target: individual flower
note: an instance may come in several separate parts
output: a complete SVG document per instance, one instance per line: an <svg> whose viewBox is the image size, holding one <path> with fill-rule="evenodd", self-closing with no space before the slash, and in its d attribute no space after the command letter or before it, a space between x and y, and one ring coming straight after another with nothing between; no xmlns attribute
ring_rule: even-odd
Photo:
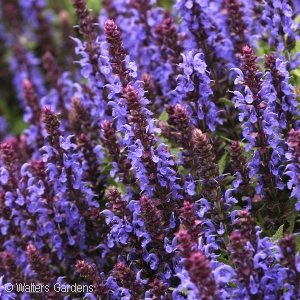
<svg viewBox="0 0 300 300"><path fill-rule="evenodd" d="M284 154L289 161L289 165L288 163L285 174L286 174L291 178L288 182L288 187L291 191L291 196L297 198L296 209L298 212L300 209L300 192L299 171L299 155L300 131L297 131L293 129L291 129L289 133L289 138L287 142L288 142L289 149L288 153Z"/></svg>
<svg viewBox="0 0 300 300"><path fill-rule="evenodd" d="M183 62L179 64L180 68L182 69L184 74L178 76L177 81L177 87L175 91L177 91L182 102L187 104L189 109L196 118L192 117L192 124L206 132L207 130L214 131L216 124L223 124L219 116L219 111L215 103L212 101L211 96L213 93L210 87L210 79L206 71L206 64L203 59L202 54L198 53L194 54L194 51L190 51L187 55L182 54Z"/></svg>
<svg viewBox="0 0 300 300"><path fill-rule="evenodd" d="M279 0L274 2L269 1L264 4L263 10L262 19L266 24L264 27L264 33L268 35L268 43L270 48L274 48L281 52L287 51L290 52L295 46L296 40L300 38L296 30L295 32L294 26L296 25L293 19L293 12L292 8L289 3L285 0Z"/></svg>

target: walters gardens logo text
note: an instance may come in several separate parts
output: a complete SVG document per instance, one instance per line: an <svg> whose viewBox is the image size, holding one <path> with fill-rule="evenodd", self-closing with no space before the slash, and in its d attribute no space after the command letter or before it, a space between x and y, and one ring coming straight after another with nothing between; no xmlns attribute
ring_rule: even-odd
<svg viewBox="0 0 300 300"><path fill-rule="evenodd" d="M82 285L72 284L74 285L66 284L61 284L57 283L52 286L51 285L39 284L30 283L32 284L19 283L11 284L12 283L8 283L4 285L6 292L10 292L25 293L23 292L32 293L45 293L49 292L52 290L56 291L54 292L69 293L90 293L94 290L93 286L89 285Z"/></svg>

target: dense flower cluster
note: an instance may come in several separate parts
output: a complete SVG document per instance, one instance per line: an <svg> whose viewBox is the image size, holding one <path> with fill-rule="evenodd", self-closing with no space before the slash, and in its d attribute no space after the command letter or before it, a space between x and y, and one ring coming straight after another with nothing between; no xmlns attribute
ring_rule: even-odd
<svg viewBox="0 0 300 300"><path fill-rule="evenodd" d="M214 0L210 1L176 0L172 10L159 6L155 0L132 1L122 0L103 0L101 12L91 10L86 0L74 0L67 11L58 4L51 10L47 0L1 0L0 8L0 120L0 299L84 299L139 300L300 299L300 108L300 74L299 70L300 44L299 1ZM23 124L16 131L14 114L23 113ZM26 287L43 286L38 293ZM11 285L24 288L10 290Z"/></svg>

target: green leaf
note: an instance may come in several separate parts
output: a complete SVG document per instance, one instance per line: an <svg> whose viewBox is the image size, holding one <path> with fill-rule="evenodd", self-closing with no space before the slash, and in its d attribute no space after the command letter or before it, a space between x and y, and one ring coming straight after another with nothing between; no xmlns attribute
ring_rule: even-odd
<svg viewBox="0 0 300 300"><path fill-rule="evenodd" d="M219 173L222 174L223 174L224 170L226 166L226 164L228 161L228 152L226 152L221 158L218 163L219 167Z"/></svg>
<svg viewBox="0 0 300 300"><path fill-rule="evenodd" d="M231 286L234 290L235 289L237 288L237 284L235 284L235 283L231 281L230 283L229 281L230 288Z"/></svg>
<svg viewBox="0 0 300 300"><path fill-rule="evenodd" d="M8 123L9 129L9 131L16 135L18 135L22 133L27 127L28 129L28 124L24 122L22 117L19 114L19 112L16 106L10 107L7 104L4 100L0 99L0 109L4 114Z"/></svg>
<svg viewBox="0 0 300 300"><path fill-rule="evenodd" d="M223 179L222 183L223 187L224 185L226 189L231 189L232 187L231 185L232 181L236 179L234 176L228 175Z"/></svg>
<svg viewBox="0 0 300 300"><path fill-rule="evenodd" d="M217 258L217 261L224 263L226 265L230 265L230 262L226 259L220 256Z"/></svg>
<svg viewBox="0 0 300 300"><path fill-rule="evenodd" d="M296 246L297 252L299 252L300 254L300 235L297 235L296 238Z"/></svg>
<svg viewBox="0 0 300 300"><path fill-rule="evenodd" d="M199 195L201 194L202 186L202 181L201 183L200 179L196 185L196 194Z"/></svg>
<svg viewBox="0 0 300 300"><path fill-rule="evenodd" d="M291 71L292 78L290 82L291 84L299 86L300 80L300 70L298 69L294 69L296 70Z"/></svg>
<svg viewBox="0 0 300 300"><path fill-rule="evenodd" d="M226 98L222 98L224 97L220 98L219 97L219 101L229 106L234 106L234 102L233 102L230 100Z"/></svg>
<svg viewBox="0 0 300 300"><path fill-rule="evenodd" d="M168 113L164 110L161 114L158 119L161 121L167 122L168 117Z"/></svg>
<svg viewBox="0 0 300 300"><path fill-rule="evenodd" d="M220 136L220 138L230 143L233 141L223 136Z"/></svg>
<svg viewBox="0 0 300 300"><path fill-rule="evenodd" d="M28 129L28 125L20 118L16 118L15 120L10 122L11 126L11 132L17 135L21 134L27 127Z"/></svg>
<svg viewBox="0 0 300 300"><path fill-rule="evenodd" d="M296 41L296 45L294 51L296 53L300 52L300 43L297 39ZM300 16L300 15L298 16L299 18Z"/></svg>
<svg viewBox="0 0 300 300"><path fill-rule="evenodd" d="M178 172L179 174L188 175L189 174L189 170L185 168L181 165L179 165L178 168Z"/></svg>
<svg viewBox="0 0 300 300"><path fill-rule="evenodd" d="M108 163L103 169L101 173L101 174L105 176L109 175L111 170L112 170L112 166L113 167L111 163Z"/></svg>
<svg viewBox="0 0 300 300"><path fill-rule="evenodd" d="M188 290L189 289L185 288L179 292L183 293L182 294L187 296L188 294Z"/></svg>
<svg viewBox="0 0 300 300"><path fill-rule="evenodd" d="M284 211L287 215L285 218L285 220L289 223L289 227L286 230L287 233L293 233L296 219L298 215L298 213L295 209L295 205L297 201L297 199L296 198L288 198L286 201L286 205L284 209ZM282 198L283 199L284 199L283 197L287 196L289 197L289 195L287 195L283 194Z"/></svg>
<svg viewBox="0 0 300 300"><path fill-rule="evenodd" d="M284 224L280 226L276 232L270 239L270 241L274 243L275 242L276 242L281 238L283 237L283 230Z"/></svg>
<svg viewBox="0 0 300 300"><path fill-rule="evenodd" d="M257 56L264 56L264 55L269 53L270 52L268 44L268 42L263 41L259 40L261 41L256 40L256 42L258 42L259 47L254 49L257 51L255 51ZM264 61L262 60L259 62L261 63Z"/></svg>
<svg viewBox="0 0 300 300"><path fill-rule="evenodd" d="M105 155L103 163L103 165L107 165L107 164L111 163L111 158L107 155Z"/></svg>
<svg viewBox="0 0 300 300"><path fill-rule="evenodd" d="M296 75L296 76L300 77L300 70L298 69L296 69L291 72L292 73Z"/></svg>
<svg viewBox="0 0 300 300"><path fill-rule="evenodd" d="M188 289L185 288L179 292L182 293L184 295L188 295ZM169 290L173 291L177 289L175 288L171 288L170 286Z"/></svg>

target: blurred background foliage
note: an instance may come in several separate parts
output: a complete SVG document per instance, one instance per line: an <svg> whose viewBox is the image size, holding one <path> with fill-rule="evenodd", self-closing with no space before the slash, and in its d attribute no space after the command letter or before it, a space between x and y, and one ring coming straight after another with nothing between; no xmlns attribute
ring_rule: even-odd
<svg viewBox="0 0 300 300"><path fill-rule="evenodd" d="M0 37L0 116L5 115L8 126L8 131L15 135L19 135L28 126L23 120L23 111L19 104L12 82L13 78L9 68L9 60L12 56L12 50L4 46L5 42L1 40L1 34ZM71 0L66 1L48 0L48 9L52 12L54 17L53 24L53 29L55 34L54 39L57 49L60 49L63 38L63 35L61 31L61 26L60 11L67 11L71 22L73 26L76 26L77 22ZM40 59L43 53L39 50L43 47L25 38L19 37L19 40L25 45L28 50L32 50ZM101 1L97 0L86 0L88 6L91 10L96 23L97 22L97 18L102 7ZM257 48L255 49L256 53L259 57L262 57L269 52L268 43L265 41L260 41ZM292 76L291 83L300 86L300 70L297 69L292 72ZM172 10L173 0L158 0L156 5L165 7ZM18 0L0 0L0 9L5 12L5 6L8 3L13 3L18 5ZM297 45L294 49L294 55L298 52L300 52L300 42L297 41ZM6 24L6 30L8 31L13 30L12 24ZM75 27L74 32L74 36L82 39ZM300 23L300 16L297 17L296 22ZM58 61L63 58L57 56ZM262 67L263 60L259 60ZM298 90L296 94L300 95L300 90ZM61 70L65 72L69 70Z"/></svg>
<svg viewBox="0 0 300 300"><path fill-rule="evenodd" d="M16 93L13 87L12 80L12 75L9 69L9 60L12 55L12 49L8 49L5 45L4 41L1 41L1 35L0 38L0 116L5 116L8 124L8 131L15 135L18 135L29 126L23 121L23 110L20 108ZM48 8L54 13L54 23L53 23L55 34L54 39L58 48L60 48L62 32L61 34L60 19L59 13L64 10L68 12L72 24L75 26L77 22L71 0L66 1L48 0ZM87 0L87 5L91 10L96 19L102 6L100 0ZM37 45L31 41L25 40L22 42L26 44L26 48L37 53L41 45ZM173 2L172 0L164 0L162 1L157 1L157 6L162 6L171 9ZM4 6L10 1L0 0L1 11L5 11ZM79 38L81 38L77 31L74 29L74 33ZM13 30L7 23L6 30ZM11 0L11 3L17 4L18 0ZM67 69L62 71L68 71ZM74 47L75 49L75 42Z"/></svg>

